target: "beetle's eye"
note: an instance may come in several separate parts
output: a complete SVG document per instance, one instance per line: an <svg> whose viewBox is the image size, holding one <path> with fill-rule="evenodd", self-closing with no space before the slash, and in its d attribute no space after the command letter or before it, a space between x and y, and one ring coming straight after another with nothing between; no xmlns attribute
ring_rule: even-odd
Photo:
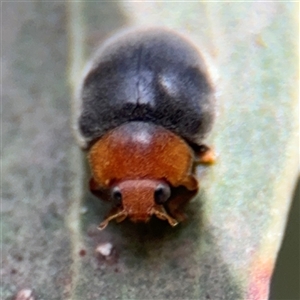
<svg viewBox="0 0 300 300"><path fill-rule="evenodd" d="M164 184L159 184L156 189L154 193L154 197L156 204L164 204L169 198L171 194L170 187L168 185Z"/></svg>
<svg viewBox="0 0 300 300"><path fill-rule="evenodd" d="M121 206L122 204L122 194L119 188L120 187L114 187L112 191L112 198L113 202L115 205L116 206Z"/></svg>

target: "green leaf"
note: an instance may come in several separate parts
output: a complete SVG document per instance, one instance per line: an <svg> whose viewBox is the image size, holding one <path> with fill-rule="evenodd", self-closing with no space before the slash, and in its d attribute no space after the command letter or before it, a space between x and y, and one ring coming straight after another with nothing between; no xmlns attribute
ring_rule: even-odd
<svg viewBox="0 0 300 300"><path fill-rule="evenodd" d="M255 2L248 3L166 2L2 2L2 45L3 155L2 246L2 295L5 300L25 288L34 289L37 299L267 299L269 284L285 227L286 219L298 170L297 51L297 3ZM84 156L72 137L71 120L78 104L73 98L84 63L102 40L121 27L129 25L155 25L166 26L189 36L205 55L216 87L218 117L208 141L218 152L218 161L213 167L199 168L200 194L187 206L188 221L174 228L159 220L152 220L148 225L138 225L129 223L111 224L102 232L95 229L110 207L88 194L89 173ZM99 254L111 245L113 249L109 256Z"/></svg>

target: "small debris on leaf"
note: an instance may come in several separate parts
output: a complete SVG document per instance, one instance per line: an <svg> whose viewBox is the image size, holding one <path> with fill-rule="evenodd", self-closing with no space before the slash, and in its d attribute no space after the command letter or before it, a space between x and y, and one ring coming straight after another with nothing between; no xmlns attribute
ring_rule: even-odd
<svg viewBox="0 0 300 300"><path fill-rule="evenodd" d="M112 252L113 246L111 243L105 243L98 245L95 251L101 255L107 258L108 257L110 256Z"/></svg>
<svg viewBox="0 0 300 300"><path fill-rule="evenodd" d="M14 300L35 300L35 298L33 294L33 291L30 289L23 289L19 291L15 297Z"/></svg>

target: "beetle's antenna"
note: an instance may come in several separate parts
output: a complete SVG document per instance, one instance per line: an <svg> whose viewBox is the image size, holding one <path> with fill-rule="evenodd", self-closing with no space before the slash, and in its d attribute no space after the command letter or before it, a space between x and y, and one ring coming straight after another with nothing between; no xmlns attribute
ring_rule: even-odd
<svg viewBox="0 0 300 300"><path fill-rule="evenodd" d="M170 216L165 210L163 206L159 206L154 208L153 212L156 216L158 218L162 220L167 220L172 227L176 227L174 226L178 225L178 221Z"/></svg>
<svg viewBox="0 0 300 300"><path fill-rule="evenodd" d="M113 209L106 218L106 219L99 224L98 228L99 230L103 230L108 224L111 220L118 218L120 219L116 221L120 222L122 221L127 217L127 213L124 210L115 212L115 209Z"/></svg>

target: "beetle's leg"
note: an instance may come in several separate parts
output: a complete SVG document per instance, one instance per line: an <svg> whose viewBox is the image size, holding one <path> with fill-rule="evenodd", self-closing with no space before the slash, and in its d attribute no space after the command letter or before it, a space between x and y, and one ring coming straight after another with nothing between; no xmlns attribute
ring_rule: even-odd
<svg viewBox="0 0 300 300"><path fill-rule="evenodd" d="M196 163L201 164L213 164L216 160L216 155L213 149L208 146L204 144L198 146L195 152L196 152Z"/></svg>
<svg viewBox="0 0 300 300"><path fill-rule="evenodd" d="M91 193L102 200L108 201L110 200L110 196L107 189L105 189L98 184L94 179L93 177L92 177L89 182L89 186Z"/></svg>
<svg viewBox="0 0 300 300"><path fill-rule="evenodd" d="M194 175L191 175L187 176L181 183L180 181L180 185L181 185L185 187L190 191L198 190L198 182Z"/></svg>
<svg viewBox="0 0 300 300"><path fill-rule="evenodd" d="M187 219L186 215L182 210L183 207L197 194L198 188L194 190L187 190L187 189L183 187L179 187L174 190L174 195L167 204L167 209L172 216L179 222L181 222Z"/></svg>

